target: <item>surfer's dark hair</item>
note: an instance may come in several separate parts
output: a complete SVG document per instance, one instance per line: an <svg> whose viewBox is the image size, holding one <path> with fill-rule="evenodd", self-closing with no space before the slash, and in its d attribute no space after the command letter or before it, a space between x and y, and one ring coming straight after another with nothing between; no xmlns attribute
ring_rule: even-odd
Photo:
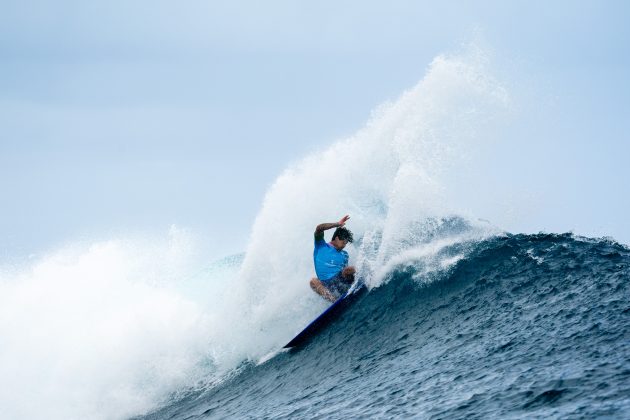
<svg viewBox="0 0 630 420"><path fill-rule="evenodd" d="M332 240L335 240L335 238L338 238L342 240L346 240L350 243L354 242L353 241L353 236L352 232L344 227L340 227L335 230L335 231L333 235Z"/></svg>

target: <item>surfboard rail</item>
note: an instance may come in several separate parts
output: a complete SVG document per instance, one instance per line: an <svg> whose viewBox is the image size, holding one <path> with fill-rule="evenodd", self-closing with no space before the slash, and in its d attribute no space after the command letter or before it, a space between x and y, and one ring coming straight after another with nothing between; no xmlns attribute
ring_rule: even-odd
<svg viewBox="0 0 630 420"><path fill-rule="evenodd" d="M282 348L294 348L300 346L305 343L317 334L322 329L338 316L355 300L364 292L368 289L363 282L358 281L348 290L349 291L334 302L323 312L308 325L288 343Z"/></svg>

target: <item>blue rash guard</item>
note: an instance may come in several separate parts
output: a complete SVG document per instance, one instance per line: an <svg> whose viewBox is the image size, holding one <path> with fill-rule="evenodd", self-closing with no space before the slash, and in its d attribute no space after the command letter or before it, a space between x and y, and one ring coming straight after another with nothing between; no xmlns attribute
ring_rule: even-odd
<svg viewBox="0 0 630 420"><path fill-rule="evenodd" d="M326 281L331 279L341 272L348 264L349 257L347 252L343 250L339 251L324 240L324 233L315 234L314 252L313 255L316 274L319 280L325 283Z"/></svg>

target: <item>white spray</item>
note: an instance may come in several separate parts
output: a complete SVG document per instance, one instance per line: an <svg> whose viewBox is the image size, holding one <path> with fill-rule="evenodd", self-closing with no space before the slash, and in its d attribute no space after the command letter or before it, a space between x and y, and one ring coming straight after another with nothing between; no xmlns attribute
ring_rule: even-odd
<svg viewBox="0 0 630 420"><path fill-rule="evenodd" d="M231 366L238 360L253 359L279 348L326 304L309 290L309 280L313 275L312 250L314 229L317 223L335 221L348 212L352 217L348 225L358 239L358 246L349 247L351 262L359 266L361 274L375 287L383 278L382 267L390 265L390 261L412 246L424 246L422 224L427 220L437 220L452 213L441 194L441 176L456 164L467 143L474 139L492 113L506 106L508 101L505 90L487 74L487 62L482 52L474 48L462 56L435 58L422 82L393 102L378 108L365 127L352 137L338 142L323 152L315 153L285 171L269 190L254 225L241 271L226 301L229 330L223 330L215 341L232 343L229 350L218 354L217 364Z"/></svg>
<svg viewBox="0 0 630 420"><path fill-rule="evenodd" d="M406 260L425 258L449 240L427 243L425 233L454 211L443 201L441 176L454 167L466 146L483 128L483 123L508 103L505 91L489 76L485 56L474 48L464 55L435 58L423 80L395 101L376 109L366 126L348 139L342 140L288 168L270 188L253 227L243 263L206 274L202 280L191 280L187 255L192 252L185 235L175 230L166 239L122 240L65 248L22 268L0 270L0 402L5 418L121 418L145 412L179 389L220 378L246 360L258 361L280 348L326 305L310 290L308 281L314 274L312 263L313 230L318 223L334 221L347 212L352 217L348 225L358 241L348 248L352 261L373 286L379 285L388 270Z"/></svg>

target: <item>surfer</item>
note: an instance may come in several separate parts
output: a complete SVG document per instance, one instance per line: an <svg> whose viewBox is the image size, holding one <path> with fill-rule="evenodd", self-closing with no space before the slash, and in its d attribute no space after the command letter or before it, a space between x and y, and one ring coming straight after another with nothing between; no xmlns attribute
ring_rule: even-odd
<svg viewBox="0 0 630 420"><path fill-rule="evenodd" d="M314 252L313 254L315 269L317 276L311 279L310 284L311 288L317 293L326 299L333 302L341 295L347 291L354 280L355 268L347 265L349 258L348 253L343 250L345 246L353 241L353 233L344 227L345 223L350 218L347 214L336 223L323 223L317 226L314 235ZM327 244L324 239L324 232L335 227L336 229L333 234L332 240Z"/></svg>

